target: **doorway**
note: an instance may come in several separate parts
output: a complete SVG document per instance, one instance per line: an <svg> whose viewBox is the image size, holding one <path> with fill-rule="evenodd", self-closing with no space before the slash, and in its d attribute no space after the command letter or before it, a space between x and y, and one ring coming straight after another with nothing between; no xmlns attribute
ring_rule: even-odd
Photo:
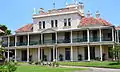
<svg viewBox="0 0 120 72"><path fill-rule="evenodd" d="M90 59L95 59L95 47L90 47ZM84 51L85 60L88 60L88 48L86 47L85 46Z"/></svg>
<svg viewBox="0 0 120 72"><path fill-rule="evenodd" d="M70 43L70 32L65 32L65 40L64 38L65 42L64 40L65 43Z"/></svg>
<svg viewBox="0 0 120 72"><path fill-rule="evenodd" d="M22 51L21 55L22 53L21 57L22 55L22 61L27 61L27 50L22 50L21 53Z"/></svg>
<svg viewBox="0 0 120 72"><path fill-rule="evenodd" d="M70 48L65 48L65 60L70 60Z"/></svg>

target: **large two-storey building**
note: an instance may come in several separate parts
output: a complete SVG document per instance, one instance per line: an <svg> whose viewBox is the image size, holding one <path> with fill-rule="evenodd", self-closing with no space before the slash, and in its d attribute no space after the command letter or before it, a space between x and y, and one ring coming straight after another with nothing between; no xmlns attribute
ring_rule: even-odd
<svg viewBox="0 0 120 72"><path fill-rule="evenodd" d="M101 62L104 59L108 60L111 59L111 55L109 51L110 49L115 47L114 43L120 43L120 27L116 27L110 23L105 20L101 18L99 12L97 12L95 13L95 17L92 17L89 11L88 12L86 16L84 13L84 7L83 3L79 3L77 4L70 4L68 5L64 8L58 9L54 9L50 10L47 12L45 12L43 8L40 8L39 14L33 14L33 22L32 24L28 24L21 28L17 30L16 31L15 35L4 36L3 35L2 40L4 40L3 46L8 50L5 54L9 61L9 59L14 56L15 60L20 61L25 61L29 62L29 60L36 61L44 60L47 61L52 61L55 59L58 61L88 61L93 60L97 58L100 58Z"/></svg>

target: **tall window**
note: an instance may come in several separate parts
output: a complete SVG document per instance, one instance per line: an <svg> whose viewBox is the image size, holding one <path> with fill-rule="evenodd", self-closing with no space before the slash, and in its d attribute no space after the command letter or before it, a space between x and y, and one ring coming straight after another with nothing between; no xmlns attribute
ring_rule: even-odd
<svg viewBox="0 0 120 72"><path fill-rule="evenodd" d="M71 18L68 18L68 26L71 26Z"/></svg>
<svg viewBox="0 0 120 72"><path fill-rule="evenodd" d="M41 20L39 23L39 29L41 29Z"/></svg>
<svg viewBox="0 0 120 72"><path fill-rule="evenodd" d="M64 19L64 26L67 26L67 19Z"/></svg>
<svg viewBox="0 0 120 72"><path fill-rule="evenodd" d="M43 21L43 28L45 28L45 21Z"/></svg>
<svg viewBox="0 0 120 72"><path fill-rule="evenodd" d="M57 27L58 22L59 21L55 20L55 27Z"/></svg>
<svg viewBox="0 0 120 72"><path fill-rule="evenodd" d="M55 21L51 20L51 27L54 27L54 22Z"/></svg>

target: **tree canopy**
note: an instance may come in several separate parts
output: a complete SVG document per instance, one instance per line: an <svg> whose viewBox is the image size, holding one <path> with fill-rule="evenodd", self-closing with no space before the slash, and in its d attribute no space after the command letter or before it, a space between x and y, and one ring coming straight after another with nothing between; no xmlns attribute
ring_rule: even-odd
<svg viewBox="0 0 120 72"><path fill-rule="evenodd" d="M11 34L11 30L9 30L7 26L3 24L0 24L0 28L3 32L0 33L0 36L6 35L10 35Z"/></svg>

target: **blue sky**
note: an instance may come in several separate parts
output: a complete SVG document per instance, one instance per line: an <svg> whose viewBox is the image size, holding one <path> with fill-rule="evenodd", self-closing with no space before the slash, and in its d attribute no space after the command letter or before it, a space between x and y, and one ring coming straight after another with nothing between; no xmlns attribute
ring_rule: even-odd
<svg viewBox="0 0 120 72"><path fill-rule="evenodd" d="M53 8L52 2L54 1L52 0L1 0L0 3L0 24L4 24L8 26L12 31L14 31L19 28L25 25L25 24L32 23L32 14L33 8L34 8L38 9L42 7L43 8L47 11L48 10ZM85 6L85 14L89 9L90 11L91 12L93 16L95 16L95 12L98 10L100 11L101 15L101 17L108 21L117 26L120 25L120 17L119 19L120 15L120 0L77 0L83 2ZM65 7L66 1L66 0L55 0L56 4L56 8L61 8ZM67 0L68 4L73 2L73 0Z"/></svg>

